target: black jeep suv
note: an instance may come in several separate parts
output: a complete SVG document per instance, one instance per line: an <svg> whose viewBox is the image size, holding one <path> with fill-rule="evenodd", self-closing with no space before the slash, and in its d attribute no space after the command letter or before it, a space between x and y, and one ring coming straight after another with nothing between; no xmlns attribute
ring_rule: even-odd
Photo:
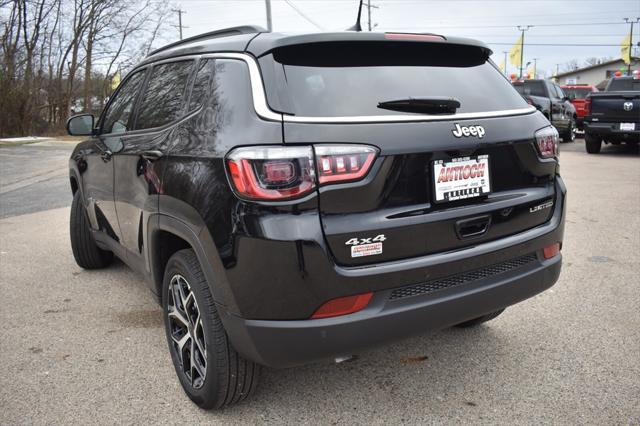
<svg viewBox="0 0 640 426"><path fill-rule="evenodd" d="M133 69L113 95L96 124L90 114L69 119L68 132L92 136L77 146L70 161L70 181L74 196L71 212L71 243L77 264L86 269L106 267L115 255L145 276L162 307L169 349L179 379L188 396L202 408L216 408L242 401L256 388L259 366L288 367L325 359L341 359L370 346L453 325L471 326L494 318L507 307L552 287L560 274L566 192L558 167L558 134L541 113L526 103L490 60L488 46L473 40L422 34L376 33L331 33L300 35L269 34L255 27L241 27L196 37L158 50Z"/></svg>

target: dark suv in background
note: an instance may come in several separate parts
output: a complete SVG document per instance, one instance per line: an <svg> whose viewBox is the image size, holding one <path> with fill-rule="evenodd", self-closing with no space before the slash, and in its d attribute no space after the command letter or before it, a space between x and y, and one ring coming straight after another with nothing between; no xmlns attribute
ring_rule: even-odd
<svg viewBox="0 0 640 426"><path fill-rule="evenodd" d="M256 389L259 366L288 367L326 359L341 359L367 347L453 325L471 326L493 319L505 309L554 285L560 273L566 191L558 169L558 134L541 113L526 103L489 59L489 47L474 40L421 34L371 33L275 34L249 26L201 35L157 50L132 70L114 94L96 124L90 114L69 119L68 132L91 136L77 146L69 163L72 194L71 243L77 264L90 269L108 266L114 254L144 276L162 307L168 344L177 375L187 395L202 408L217 408L241 401Z"/></svg>
<svg viewBox="0 0 640 426"><path fill-rule="evenodd" d="M543 113L543 114L558 131L564 142L571 142L575 140L578 116L575 108L570 99L560 86L552 81L540 79L533 79L513 82L513 86L525 99L530 104L534 106Z"/></svg>

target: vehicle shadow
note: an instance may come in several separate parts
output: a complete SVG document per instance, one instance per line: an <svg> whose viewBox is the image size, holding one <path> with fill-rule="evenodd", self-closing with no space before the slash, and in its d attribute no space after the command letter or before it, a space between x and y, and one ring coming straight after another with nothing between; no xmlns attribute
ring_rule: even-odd
<svg viewBox="0 0 640 426"><path fill-rule="evenodd" d="M599 155L624 156L640 156L640 144L618 144L620 145L605 144L603 143L602 149Z"/></svg>
<svg viewBox="0 0 640 426"><path fill-rule="evenodd" d="M249 404L242 404L214 415L242 418L244 411L259 410L267 418L273 418L284 423L313 421L313 413L332 412L332 418L317 419L321 423L348 421L347 415L357 409L359 421L366 419L374 423L393 418L399 423L403 419L410 422L430 417L430 408L446 403L451 409L472 410L484 399L484 395L473 394L478 385L485 385L488 393L495 387L504 388L503 373L505 369L538 369L519 364L518 357L514 357L526 344L501 331L497 319L491 323L468 329L448 329L400 341L381 348L363 352L353 360L336 364L329 362L281 370L263 369L260 386ZM395 418L392 412L402 416Z"/></svg>

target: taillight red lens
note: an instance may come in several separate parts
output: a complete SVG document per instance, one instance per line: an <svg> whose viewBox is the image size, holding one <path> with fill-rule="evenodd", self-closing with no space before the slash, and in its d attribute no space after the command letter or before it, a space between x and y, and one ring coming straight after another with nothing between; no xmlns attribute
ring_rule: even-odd
<svg viewBox="0 0 640 426"><path fill-rule="evenodd" d="M333 299L325 303L315 311L311 318L314 319L326 318L350 314L357 312L365 308L369 303L374 293L367 293Z"/></svg>
<svg viewBox="0 0 640 426"><path fill-rule="evenodd" d="M249 147L234 150L227 158L228 172L232 183L239 195L250 199L273 200L280 200L298 197L311 192L315 186L312 151L310 147Z"/></svg>
<svg viewBox="0 0 640 426"><path fill-rule="evenodd" d="M316 173L318 185L353 181L361 179L367 174L376 157L378 150L372 146L339 144L332 145L279 147L265 146L239 148L232 151L227 158L227 167L229 178L235 190L241 197L254 200L284 200L303 196L311 192L316 187ZM315 161L313 152L315 149Z"/></svg>
<svg viewBox="0 0 640 426"><path fill-rule="evenodd" d="M584 111L585 115L590 115L591 113L591 102L592 102L590 97L588 97L585 99L584 106Z"/></svg>
<svg viewBox="0 0 640 426"><path fill-rule="evenodd" d="M377 154L377 150L371 146L349 145L317 145L314 147L317 160L317 172L318 180L321 185L326 183L358 180L364 177L368 172Z"/></svg>
<svg viewBox="0 0 640 426"><path fill-rule="evenodd" d="M559 135L557 131L554 127L550 126L544 128L540 130L535 133L535 137L538 149L541 157L546 158L556 157L559 153Z"/></svg>

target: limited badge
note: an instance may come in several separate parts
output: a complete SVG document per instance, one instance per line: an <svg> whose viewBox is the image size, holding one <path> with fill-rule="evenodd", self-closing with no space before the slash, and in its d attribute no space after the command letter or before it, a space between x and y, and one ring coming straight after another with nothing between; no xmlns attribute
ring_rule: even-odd
<svg viewBox="0 0 640 426"><path fill-rule="evenodd" d="M545 203L531 207L530 208L530 213L532 213L548 208L552 207L554 203L552 202L554 201L547 201Z"/></svg>

